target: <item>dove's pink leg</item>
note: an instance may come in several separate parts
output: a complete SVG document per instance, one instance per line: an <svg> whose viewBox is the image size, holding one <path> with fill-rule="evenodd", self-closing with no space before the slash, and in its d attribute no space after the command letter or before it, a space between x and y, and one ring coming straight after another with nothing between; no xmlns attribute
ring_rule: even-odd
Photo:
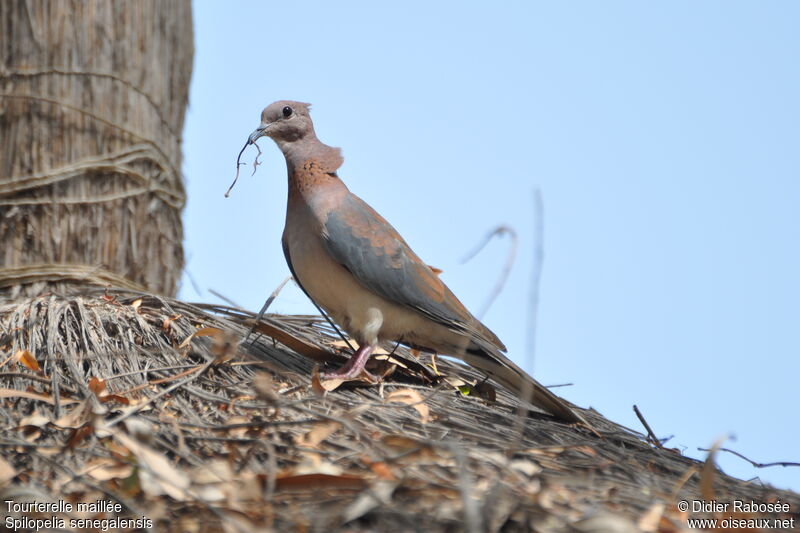
<svg viewBox="0 0 800 533"><path fill-rule="evenodd" d="M365 366L371 354L375 350L375 345L365 344L360 346L356 352L342 367L335 371L323 374L323 379L353 379L359 376L362 371L372 378L376 377L365 370Z"/></svg>

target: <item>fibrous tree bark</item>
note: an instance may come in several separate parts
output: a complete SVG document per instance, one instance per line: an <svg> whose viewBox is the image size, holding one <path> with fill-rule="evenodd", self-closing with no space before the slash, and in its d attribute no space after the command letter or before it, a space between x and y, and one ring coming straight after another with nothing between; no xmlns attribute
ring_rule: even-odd
<svg viewBox="0 0 800 533"><path fill-rule="evenodd" d="M193 38L190 0L116 2L101 0L10 0L0 2L0 295L10 298L47 292L69 292L88 285L116 286L167 294L175 292L183 264L181 211L185 197L181 174L181 136L192 68Z"/></svg>

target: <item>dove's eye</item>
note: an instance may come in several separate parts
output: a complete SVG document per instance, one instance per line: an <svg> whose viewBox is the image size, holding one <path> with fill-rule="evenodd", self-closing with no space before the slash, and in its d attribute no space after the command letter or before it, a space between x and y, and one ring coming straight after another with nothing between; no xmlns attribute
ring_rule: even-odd
<svg viewBox="0 0 800 533"><path fill-rule="evenodd" d="M292 113L293 112L291 107L289 106L285 106L282 110L283 117L286 118L290 117Z"/></svg>

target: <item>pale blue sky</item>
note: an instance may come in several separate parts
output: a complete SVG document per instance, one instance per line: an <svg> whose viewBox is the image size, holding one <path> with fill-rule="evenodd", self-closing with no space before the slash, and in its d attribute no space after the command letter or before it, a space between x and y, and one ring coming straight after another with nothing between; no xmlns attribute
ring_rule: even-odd
<svg viewBox="0 0 800 533"><path fill-rule="evenodd" d="M496 241L466 266L459 261L490 229L501 223L515 227L520 236L520 252L508 285L484 319L509 347L509 355L545 384L574 383L558 393L636 430L642 429L631 408L637 403L658 435L675 437L667 443L696 458L721 435L736 434L727 445L758 461L800 461L799 383L800 379L800 69L797 2L414 2L195 2L196 57L184 152L189 201L185 214L187 268L202 294L184 277L182 298L215 302L209 287L254 311L288 273L279 244L285 210L286 183L284 158L269 139L262 139L263 164L253 178L246 169L229 199L222 198L234 174L236 156L266 105L281 98L311 102L318 135L327 144L342 147L346 162L339 174L351 189L387 217L425 261L444 270L443 279L473 312L481 308L505 262L508 241ZM528 301L534 246L532 190L543 191L545 235L537 346L534 361L527 360ZM757 476L780 487L800 489L800 468L755 469L733 456L720 457L722 469L745 479ZM274 303L274 312L313 312L313 308L298 289L290 288Z"/></svg>

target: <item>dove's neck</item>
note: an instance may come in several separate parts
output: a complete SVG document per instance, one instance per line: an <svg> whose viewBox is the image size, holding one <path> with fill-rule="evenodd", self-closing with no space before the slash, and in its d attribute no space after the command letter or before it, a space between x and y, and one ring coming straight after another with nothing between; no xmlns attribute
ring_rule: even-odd
<svg viewBox="0 0 800 533"><path fill-rule="evenodd" d="M317 169L325 173L331 174L335 174L337 170L343 163L343 159L340 149L328 146L319 141L313 132L307 136L292 142L278 141L277 143L286 158L288 172L290 177L297 173L310 161L314 161Z"/></svg>
<svg viewBox="0 0 800 533"><path fill-rule="evenodd" d="M290 143L279 144L285 156L287 163L289 185L288 190L290 203L297 201L313 204L321 192L323 197L347 192L347 188L339 178L336 172L343 162L343 158L339 149L327 146L314 137L312 139L306 138Z"/></svg>

